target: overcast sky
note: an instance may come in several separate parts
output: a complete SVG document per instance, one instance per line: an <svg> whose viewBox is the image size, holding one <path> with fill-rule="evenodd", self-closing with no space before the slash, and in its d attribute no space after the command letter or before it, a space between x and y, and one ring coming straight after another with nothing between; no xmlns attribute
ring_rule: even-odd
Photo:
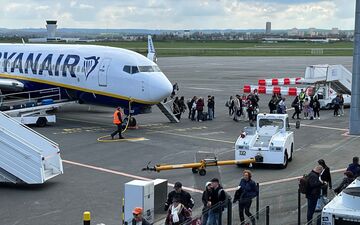
<svg viewBox="0 0 360 225"><path fill-rule="evenodd" d="M330 29L335 26L343 30L354 29L354 16L355 0L63 0L59 1L51 0L0 0L0 27L11 28L35 28L44 27L46 19L58 19L58 28L137 28L160 29L247 29L256 28L264 29L266 21L272 21L272 29L308 28L310 27Z"/></svg>

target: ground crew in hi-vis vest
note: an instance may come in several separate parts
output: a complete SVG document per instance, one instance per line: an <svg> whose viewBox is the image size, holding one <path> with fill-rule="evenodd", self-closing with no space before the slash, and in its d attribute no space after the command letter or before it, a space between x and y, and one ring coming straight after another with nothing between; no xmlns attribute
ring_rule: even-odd
<svg viewBox="0 0 360 225"><path fill-rule="evenodd" d="M124 137L122 135L122 123L123 113L120 107L117 107L113 115L113 123L117 126L117 130L116 130L111 134L111 138L114 139L114 136L117 134L119 134L119 139L124 139Z"/></svg>

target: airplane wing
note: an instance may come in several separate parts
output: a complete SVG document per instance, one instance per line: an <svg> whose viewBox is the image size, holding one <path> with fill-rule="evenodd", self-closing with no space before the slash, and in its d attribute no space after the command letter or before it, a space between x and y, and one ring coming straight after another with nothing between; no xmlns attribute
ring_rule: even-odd
<svg viewBox="0 0 360 225"><path fill-rule="evenodd" d="M151 35L148 35L148 51L147 58L156 63L157 61L156 53L153 43Z"/></svg>
<svg viewBox="0 0 360 225"><path fill-rule="evenodd" d="M1 78L0 81L0 90L3 92L14 92L23 91L24 89L24 84L21 82L17 80L11 79L7 79Z"/></svg>

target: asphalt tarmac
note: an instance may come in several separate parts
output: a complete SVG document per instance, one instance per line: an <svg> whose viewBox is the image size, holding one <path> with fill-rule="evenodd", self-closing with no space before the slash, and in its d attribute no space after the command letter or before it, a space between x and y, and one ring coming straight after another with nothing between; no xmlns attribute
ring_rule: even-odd
<svg viewBox="0 0 360 225"><path fill-rule="evenodd" d="M111 133L115 128L112 124L113 109L86 105L70 105L62 108L57 112L57 124L41 128L34 129L60 144L64 168L64 174L53 179L43 185L0 185L0 224L9 225L17 225L82 224L82 212L89 210L92 214L92 224L101 224L112 225L121 223L121 205L125 183L135 179L168 179L169 183L182 182L188 189L194 198L196 203L194 215L201 210L201 193L206 182L215 177L219 178L223 187L233 194L233 189L238 185L244 168L229 166L208 168L206 176L202 177L188 169L148 173L140 170L148 164L193 162L197 151L214 152L219 159L234 159L234 144L243 127L248 126L247 122L243 121L236 123L228 115L224 105L229 96L241 93L241 89L244 84L256 84L258 79L262 78L303 76L306 65L321 64L342 64L351 71L352 57L175 57L173 58L159 58L159 66L172 82L178 82L180 89L179 94L186 97L214 95L216 103L215 110L216 118L212 121L194 122L187 119L187 115L183 115L181 123L175 124L169 123L167 119L155 106L152 113L136 116L140 129L127 131L124 136L130 140L115 142L98 142L98 138ZM302 120L300 129L293 128L295 135L295 151L293 159L285 170L269 167L259 167L251 168L254 180L260 184L260 208L270 205L270 222L275 225L296 224L297 218L297 178L311 171L321 157L334 172L333 177L334 188L341 181L343 169L351 162L352 157L359 154L360 137L347 135L349 110L346 108L344 117L333 117L332 111L321 111L321 120ZM267 112L268 96L260 96L260 112ZM306 203L302 197L302 212L305 219ZM238 220L237 207L233 206L234 220ZM290 107L291 97L286 104ZM164 215L157 215L158 220Z"/></svg>

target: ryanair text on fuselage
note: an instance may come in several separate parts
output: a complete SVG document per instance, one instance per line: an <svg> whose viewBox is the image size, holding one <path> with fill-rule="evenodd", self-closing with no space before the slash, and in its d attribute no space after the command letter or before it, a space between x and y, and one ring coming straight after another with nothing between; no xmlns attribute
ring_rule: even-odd
<svg viewBox="0 0 360 225"><path fill-rule="evenodd" d="M0 60L2 60L1 66L3 66L3 71L9 73L14 73L16 69L21 74L29 74L29 72L35 75L44 75L45 70L49 76L60 76L67 77L68 73L71 77L76 78L75 71L75 67L79 64L80 60L80 56L75 54L69 54L67 55L63 54L55 55L51 53L46 55L42 53L29 53L5 52L0 52ZM86 70L90 72L94 70L94 69L98 63L99 57L92 56L84 59L92 58L94 62L90 64L92 68ZM86 74L87 77L90 74ZM43 58L42 56L46 56ZM85 65L89 65L88 63ZM41 60L39 59L44 58Z"/></svg>

